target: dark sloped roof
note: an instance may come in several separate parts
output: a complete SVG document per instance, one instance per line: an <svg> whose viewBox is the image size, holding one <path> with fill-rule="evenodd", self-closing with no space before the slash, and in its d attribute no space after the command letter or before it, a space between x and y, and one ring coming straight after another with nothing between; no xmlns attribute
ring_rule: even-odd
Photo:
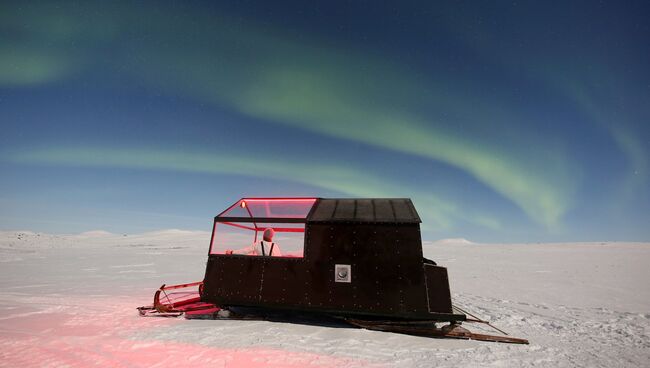
<svg viewBox="0 0 650 368"><path fill-rule="evenodd" d="M420 223L421 221L410 199L406 198L386 199L387 198L375 199L325 199L323 198L318 200L307 219L308 222L371 222L394 223Z"/></svg>

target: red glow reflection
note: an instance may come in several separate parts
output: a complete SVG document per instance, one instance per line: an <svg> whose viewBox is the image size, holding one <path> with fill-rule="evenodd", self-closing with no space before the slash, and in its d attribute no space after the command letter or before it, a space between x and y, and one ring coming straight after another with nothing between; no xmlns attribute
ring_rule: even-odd
<svg viewBox="0 0 650 368"><path fill-rule="evenodd" d="M12 314L0 313L0 359L0 366L15 367L49 366L84 367L226 367L230 368L257 367L275 367L302 368L306 366L325 367L376 367L381 365L368 361L304 352L288 351L261 345L230 348L173 341L175 327L182 327L192 323L200 330L200 323L209 323L215 321L190 321L183 319L148 318L138 317L132 305L136 301L131 299L117 302L113 299L87 298L66 298L65 305L56 305L57 300L43 300L48 307L41 311L35 310ZM134 339L135 334L154 329L167 329L169 341Z"/></svg>

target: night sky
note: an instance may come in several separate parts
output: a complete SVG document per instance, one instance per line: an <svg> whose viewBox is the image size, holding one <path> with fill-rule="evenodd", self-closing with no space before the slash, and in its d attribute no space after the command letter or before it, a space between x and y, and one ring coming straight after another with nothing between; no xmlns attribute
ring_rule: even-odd
<svg viewBox="0 0 650 368"><path fill-rule="evenodd" d="M451 2L330 1L146 2L1 2L0 14L0 229L67 233L101 229L121 234L171 228L210 230L212 217L243 196L411 197L421 216L424 239L459 237L486 242L650 240L650 3L643 1L455 1Z"/></svg>

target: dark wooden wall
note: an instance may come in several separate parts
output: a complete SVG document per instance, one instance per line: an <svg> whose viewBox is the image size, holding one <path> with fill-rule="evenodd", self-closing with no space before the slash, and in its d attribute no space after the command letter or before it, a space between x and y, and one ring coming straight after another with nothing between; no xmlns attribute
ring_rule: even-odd
<svg viewBox="0 0 650 368"><path fill-rule="evenodd" d="M305 258L260 257L237 255L210 255L205 276L204 300L222 305L262 306L328 312L409 318L431 318L431 312L452 313L446 269L437 266L426 274L422 259L421 240L418 224L307 223L305 237ZM351 283L335 283L334 270L335 264L351 264Z"/></svg>

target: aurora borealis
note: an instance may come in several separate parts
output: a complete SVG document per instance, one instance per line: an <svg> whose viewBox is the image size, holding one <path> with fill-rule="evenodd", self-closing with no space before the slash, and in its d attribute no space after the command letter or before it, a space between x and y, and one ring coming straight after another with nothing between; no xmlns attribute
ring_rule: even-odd
<svg viewBox="0 0 650 368"><path fill-rule="evenodd" d="M648 45L650 6L642 2L505 3L347 2L159 2L3 3L0 7L0 171L0 220L1 228L69 232L97 229L125 232L170 228L208 229L211 217L241 196L305 196L412 197L423 219L426 238L463 237L478 241L648 240L650 217L650 123L650 49Z"/></svg>

